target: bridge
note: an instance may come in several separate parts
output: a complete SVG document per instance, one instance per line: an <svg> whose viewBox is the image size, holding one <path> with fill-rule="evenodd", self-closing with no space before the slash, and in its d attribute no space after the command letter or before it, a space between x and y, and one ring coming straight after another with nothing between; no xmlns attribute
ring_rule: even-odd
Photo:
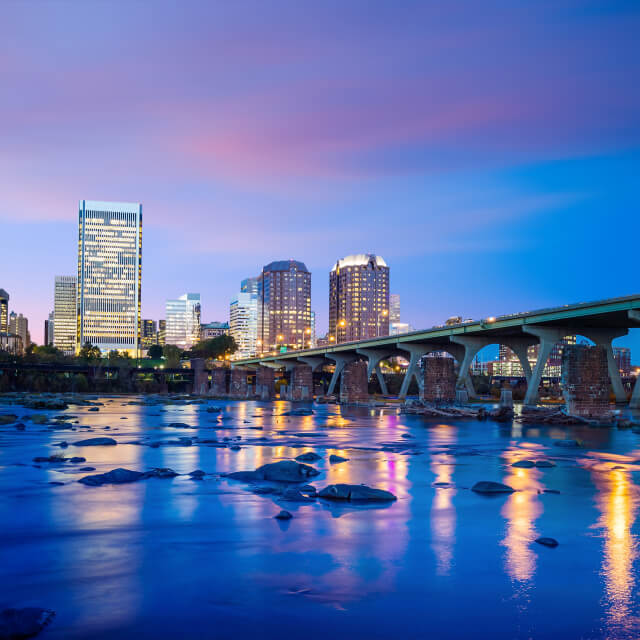
<svg viewBox="0 0 640 640"><path fill-rule="evenodd" d="M442 351L449 354L459 363L456 387L467 391L469 397L474 397L475 393L469 371L473 359L482 348L492 344L506 345L517 355L528 383L525 404L535 404L545 365L555 345L566 336L576 335L585 337L605 350L609 377L617 402L626 402L626 395L613 352L612 341L628 334L629 329L640 327L640 295L589 302L483 319L446 326L440 326L404 334L333 345L325 347L282 353L271 352L254 357L233 361L233 369L284 369L295 373L302 364L313 372L331 364L335 369L327 393L333 394L339 381L350 364L356 362L366 362L366 381L375 373L386 396L386 385L380 369L380 362L385 359L398 356L408 359L409 363L400 393L400 398L406 398L411 379L418 378L420 360L427 355ZM636 384L632 394L630 407L640 409L640 384ZM528 347L538 345L537 359L532 370L527 355Z"/></svg>

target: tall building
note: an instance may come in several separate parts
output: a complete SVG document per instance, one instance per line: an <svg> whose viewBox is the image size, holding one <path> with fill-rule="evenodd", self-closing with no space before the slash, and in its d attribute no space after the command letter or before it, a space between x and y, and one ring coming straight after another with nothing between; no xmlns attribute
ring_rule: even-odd
<svg viewBox="0 0 640 640"><path fill-rule="evenodd" d="M158 320L157 345L164 347L166 344L166 321L167 320L163 319Z"/></svg>
<svg viewBox="0 0 640 640"><path fill-rule="evenodd" d="M202 341L212 339L224 335L229 335L230 331L230 325L226 322L213 322L200 325L200 340Z"/></svg>
<svg viewBox="0 0 640 640"><path fill-rule="evenodd" d="M0 289L0 333L8 333L9 327L9 310L8 305L10 297L8 293L4 289Z"/></svg>
<svg viewBox="0 0 640 640"><path fill-rule="evenodd" d="M78 322L77 307L77 281L75 276L56 276L54 286L53 338L53 345L67 355L75 355L77 347L76 343Z"/></svg>
<svg viewBox="0 0 640 640"><path fill-rule="evenodd" d="M311 274L303 263L295 260L274 261L265 266L257 280L258 314L258 346L262 351L302 349L311 334Z"/></svg>
<svg viewBox="0 0 640 640"><path fill-rule="evenodd" d="M241 291L230 301L230 315L229 328L230 334L234 339L238 348L233 358L253 357L259 349L257 344L258 332L258 302L256 294L245 291Z"/></svg>
<svg viewBox="0 0 640 640"><path fill-rule="evenodd" d="M142 325L141 348L148 350L152 345L157 343L157 334L156 321L149 319L142 319Z"/></svg>
<svg viewBox="0 0 640 640"><path fill-rule="evenodd" d="M493 368L492 372L494 376L515 377L524 377L524 372L518 357L511 349L506 346L501 344L499 347L499 360L493 363ZM562 355L565 345L576 345L576 336L568 336L556 343L543 370L543 377L548 378L559 378L561 375ZM531 345L527 351L527 357L532 370L535 366L538 355L539 345Z"/></svg>
<svg viewBox="0 0 640 640"><path fill-rule="evenodd" d="M136 358L139 354L141 334L142 205L138 203L119 203L82 200L79 204L79 234L77 311L78 315L76 349L88 342L106 352L113 350L125 351Z"/></svg>
<svg viewBox="0 0 640 640"><path fill-rule="evenodd" d="M337 343L348 342L389 335L389 268L381 257L371 254L350 255L336 262L330 273L329 310L329 339L334 338Z"/></svg>
<svg viewBox="0 0 640 640"><path fill-rule="evenodd" d="M305 346L308 348L316 348L316 314L313 310L311 313L311 330L310 334L309 339Z"/></svg>
<svg viewBox="0 0 640 640"><path fill-rule="evenodd" d="M195 344L200 341L200 332L201 306L199 293L186 293L176 299L166 301L166 344L176 345L184 350L188 350Z"/></svg>
<svg viewBox="0 0 640 640"><path fill-rule="evenodd" d="M389 323L400 323L401 321L400 298L400 294L389 294Z"/></svg>
<svg viewBox="0 0 640 640"><path fill-rule="evenodd" d="M253 294L257 296L258 292L258 285L259 277L251 277L245 279L241 281L241 292Z"/></svg>
<svg viewBox="0 0 640 640"><path fill-rule="evenodd" d="M17 314L13 311L9 317L9 333L20 337L22 344L24 350L30 345L30 337L28 327L28 319L21 314Z"/></svg>
<svg viewBox="0 0 640 640"><path fill-rule="evenodd" d="M627 377L631 375L631 352L629 348L621 347L614 347L613 350L615 360L621 375Z"/></svg>
<svg viewBox="0 0 640 640"><path fill-rule="evenodd" d="M43 344L46 346L53 345L54 331L54 311L50 312L47 320L45 320L44 331L44 339Z"/></svg>

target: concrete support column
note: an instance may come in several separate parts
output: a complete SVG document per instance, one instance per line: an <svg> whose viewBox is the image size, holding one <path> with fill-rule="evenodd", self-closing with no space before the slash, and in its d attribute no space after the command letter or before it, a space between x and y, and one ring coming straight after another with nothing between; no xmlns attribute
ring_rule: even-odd
<svg viewBox="0 0 640 640"><path fill-rule="evenodd" d="M596 345L605 349L607 359L608 373L615 397L617 403L621 403L626 402L626 393L623 386L618 365L615 361L612 344L614 339L628 335L628 329L592 329L588 330L581 330L580 332L595 343Z"/></svg>
<svg viewBox="0 0 640 640"><path fill-rule="evenodd" d="M210 395L218 397L224 397L227 393L227 370L223 367L215 367L212 371L211 375L212 381L211 379Z"/></svg>
<svg viewBox="0 0 640 640"><path fill-rule="evenodd" d="M327 395L333 395L335 392L335 388L338 380L346 365L353 362L357 357L354 355L327 354L327 357L335 361L335 369L327 391Z"/></svg>
<svg viewBox="0 0 640 640"><path fill-rule="evenodd" d="M340 402L346 404L363 403L367 403L369 399L368 392L367 366L365 362L361 361L355 361L344 366L340 389Z"/></svg>
<svg viewBox="0 0 640 640"><path fill-rule="evenodd" d="M532 372L528 356L528 349L532 346L536 344L535 338L527 337L514 337L507 340L502 340L502 343L514 352L518 358L523 370L528 385L530 383Z"/></svg>
<svg viewBox="0 0 640 640"><path fill-rule="evenodd" d="M256 394L260 399L265 401L272 400L275 396L275 373L273 368L264 366L260 366L257 371L256 376Z"/></svg>
<svg viewBox="0 0 640 640"><path fill-rule="evenodd" d="M569 345L564 348L562 360L562 386L568 413L588 418L601 418L610 416L609 396L608 366L606 348L599 346Z"/></svg>
<svg viewBox="0 0 640 640"><path fill-rule="evenodd" d="M195 358L190 360L190 366L194 376L192 394L199 395L206 395L208 391L209 387L208 374L205 370L204 366L205 364L204 359L200 358Z"/></svg>
<svg viewBox="0 0 640 640"><path fill-rule="evenodd" d="M420 389L422 384L418 375L420 359L437 348L416 344L410 344L398 343L398 348L410 354L410 361L400 391L399 398L403 400L407 398L408 390L412 379L414 376Z"/></svg>
<svg viewBox="0 0 640 640"><path fill-rule="evenodd" d="M556 343L568 334L565 328L541 327L529 325L523 325L523 332L536 336L539 340L539 345L537 361L528 384L527 392L525 396L524 405L533 405L537 403L538 397L539 387L544 369L550 355Z"/></svg>
<svg viewBox="0 0 640 640"><path fill-rule="evenodd" d="M443 402L450 403L454 402L456 395L456 377L454 367L454 358L443 356L426 358L424 372L424 381L420 396L421 399L427 402Z"/></svg>
<svg viewBox="0 0 640 640"><path fill-rule="evenodd" d="M229 396L233 398L247 398L249 388L247 378L249 371L244 368L235 367L231 371L231 379L230 383Z"/></svg>
<svg viewBox="0 0 640 640"><path fill-rule="evenodd" d="M387 386L380 368L379 363L384 359L390 357L394 353L387 350L375 349L358 349L357 353L366 357L368 362L367 367L367 379L369 380L375 370L381 389L383 395L388 395Z"/></svg>
<svg viewBox="0 0 640 640"><path fill-rule="evenodd" d="M469 373L469 369L473 360L479 351L487 345L491 344L491 340L487 338L458 335L450 336L450 341L455 344L460 345L464 348L464 354L461 361L459 359L459 370L457 384L457 388L466 388L470 398L475 396L475 390Z"/></svg>
<svg viewBox="0 0 640 640"><path fill-rule="evenodd" d="M640 375L636 380L632 393L629 406L632 409L640 409Z"/></svg>
<svg viewBox="0 0 640 640"><path fill-rule="evenodd" d="M290 400L295 401L308 401L313 400L313 375L311 366L304 364L297 364L292 370L291 375L290 396Z"/></svg>

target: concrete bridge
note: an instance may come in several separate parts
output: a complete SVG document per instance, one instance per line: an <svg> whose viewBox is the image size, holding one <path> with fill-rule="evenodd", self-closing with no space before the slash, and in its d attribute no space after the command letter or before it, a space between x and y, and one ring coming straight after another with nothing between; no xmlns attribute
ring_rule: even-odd
<svg viewBox="0 0 640 640"><path fill-rule="evenodd" d="M260 372L266 369L284 369L292 374L291 394L300 394L300 379L307 384L307 397L313 393L308 388L311 373L331 364L334 369L328 393L332 395L341 379L341 393L349 383L350 371L366 365L365 384L374 373L378 378L382 391L386 395L386 385L380 370L380 361L398 355L410 361L400 394L405 399L412 377L418 381L419 365L421 357L443 351L453 356L459 366L455 385L458 390L465 390L470 398L475 395L469 369L476 354L483 348L492 344L503 344L510 348L519 359L527 381L525 404L535 404L544 368L556 343L570 335L584 336L604 349L610 381L618 403L627 400L612 348L612 340L627 335L630 328L640 327L640 295L624 297L501 316L447 326L440 326L410 333L299 351L263 354L257 357L232 362L233 369L258 369L258 386L260 386ZM527 355L527 349L533 345L538 345L537 360L532 370ZM640 408L640 384L636 384L632 394L631 408ZM362 376L360 376L360 390L355 394L362 393Z"/></svg>

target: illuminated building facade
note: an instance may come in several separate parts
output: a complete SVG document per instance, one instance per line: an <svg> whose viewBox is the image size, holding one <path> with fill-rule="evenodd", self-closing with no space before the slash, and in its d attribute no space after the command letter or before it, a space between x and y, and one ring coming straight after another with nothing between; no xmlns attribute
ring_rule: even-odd
<svg viewBox="0 0 640 640"><path fill-rule="evenodd" d="M229 328L230 334L234 339L238 348L233 357L235 359L255 356L258 350L257 346L258 328L258 302L256 294L245 291L241 291L230 301L230 315Z"/></svg>
<svg viewBox="0 0 640 640"><path fill-rule="evenodd" d="M223 322L214 322L216 321L205 324L202 324L200 328L200 339L201 341L213 339L220 336L230 334L230 327L229 323Z"/></svg>
<svg viewBox="0 0 640 640"><path fill-rule="evenodd" d="M619 347L614 347L613 350L614 358L616 362L621 375L627 377L631 375L631 352L629 348Z"/></svg>
<svg viewBox="0 0 640 640"><path fill-rule="evenodd" d="M8 333L9 315L9 310L8 305L10 296L4 289L0 289L0 332L4 333Z"/></svg>
<svg viewBox="0 0 640 640"><path fill-rule="evenodd" d="M257 280L258 320L258 347L265 352L295 350L306 348L311 336L311 274L303 263L295 260L274 261L265 266Z"/></svg>
<svg viewBox="0 0 640 640"><path fill-rule="evenodd" d="M400 323L401 319L400 294L389 294L389 323Z"/></svg>
<svg viewBox="0 0 640 640"><path fill-rule="evenodd" d="M389 268L381 257L371 254L357 254L338 260L330 272L329 301L329 339L338 343L354 341L389 335Z"/></svg>
<svg viewBox="0 0 640 640"><path fill-rule="evenodd" d="M161 346L166 346L166 320L161 318L158 322L157 344Z"/></svg>
<svg viewBox="0 0 640 640"><path fill-rule="evenodd" d="M142 327L141 348L145 349L149 349L152 345L157 343L157 328L156 321L149 319L143 319L142 322Z"/></svg>
<svg viewBox="0 0 640 640"><path fill-rule="evenodd" d="M499 361L493 362L492 371L492 375L502 377L524 377L524 372L521 364L515 353L505 345L500 345L499 350ZM543 371L543 377L548 378L561 378L562 355L565 345L576 345L576 336L567 336L556 344L551 353ZM534 345L528 348L527 356L531 369L535 367L538 355L538 345Z"/></svg>
<svg viewBox="0 0 640 640"><path fill-rule="evenodd" d="M176 299L166 301L166 336L165 340L167 345L175 345L184 350L191 349L192 346L200 341L201 308L200 297L200 293L186 293Z"/></svg>
<svg viewBox="0 0 640 640"><path fill-rule="evenodd" d="M50 312L48 317L49 318L45 320L44 327L43 344L46 346L53 345L54 321L54 312Z"/></svg>
<svg viewBox="0 0 640 640"><path fill-rule="evenodd" d="M77 330L76 351L88 342L97 347L105 354L114 349L138 358L141 338L141 278L142 246L142 205L138 203L121 203L81 200L79 206L78 281L77 304Z"/></svg>
<svg viewBox="0 0 640 640"><path fill-rule="evenodd" d="M53 340L53 345L67 355L74 355L76 351L77 325L77 280L75 276L56 276L54 285Z"/></svg>

